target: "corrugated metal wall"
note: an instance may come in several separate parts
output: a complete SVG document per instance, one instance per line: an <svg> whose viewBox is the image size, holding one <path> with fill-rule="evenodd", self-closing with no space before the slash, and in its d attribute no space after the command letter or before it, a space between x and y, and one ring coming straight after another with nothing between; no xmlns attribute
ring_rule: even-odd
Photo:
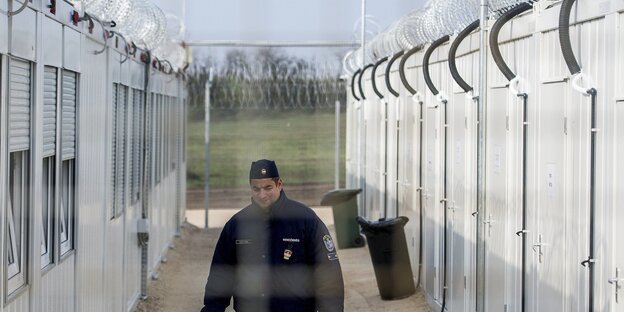
<svg viewBox="0 0 624 312"><path fill-rule="evenodd" d="M56 1L56 13L52 13L44 1L34 1L20 14L6 17L7 2L0 3L0 56L0 94L8 94L10 78L26 77L22 73L30 73L30 85L18 101L1 97L0 158L0 201L0 238L2 254L7 250L7 215L9 156L10 147L29 150L29 174L30 202L25 206L27 217L20 235L26 239L25 284L10 295L7 291L7 260L4 255L0 260L0 308L6 312L39 311L130 311L136 304L140 294L141 266L140 248L137 234L144 204L148 207L149 241L150 258L158 260L148 262L148 271L155 272L184 219L185 157L185 107L186 90L181 77L167 75L154 64L149 64L149 89L145 90L145 64L141 62L141 51L127 56L123 39L114 37L104 46L102 30L98 25L90 33L86 22L75 24L70 20L71 6L67 1ZM42 268L42 208L44 187L49 187L42 180L43 158L56 155L54 168L57 184L54 198L54 244L47 249L53 252L52 263ZM62 230L71 233L70 251L61 255L61 213L69 206L60 184L67 180L60 173L75 162L74 217ZM157 152L153 141L149 154L158 156L150 160L152 172L143 172L142 145L144 132L148 138L160 140ZM148 194L142 193L143 174L155 177L156 167L162 178L147 187ZM155 128L143 129L143 112L158 112L157 116L147 116ZM11 76L9 67L26 64L30 69ZM154 94L159 103L152 102L152 96L142 99L144 94ZM24 119L20 114L29 113L31 117ZM20 109L11 104L24 104Z"/></svg>
<svg viewBox="0 0 624 312"><path fill-rule="evenodd" d="M371 219L383 216L383 199L398 196L399 214L411 218L405 229L415 278L419 275L418 264L419 218L423 218L423 250L422 287L431 306L439 309L442 302L444 257L443 237L447 233L447 311L474 311L477 298L476 280L482 276L484 283L483 311L521 311L522 239L515 233L522 230L523 169L526 169L527 234L526 311L588 311L588 269L580 264L588 258L589 244L590 118L591 98L575 91L561 52L558 29L559 6L537 5L533 12L519 16L503 27L499 39L502 56L513 71L521 78L520 90L527 93L527 146L523 147L523 99L510 92L509 83L489 56L487 73L486 148L486 203L480 215L472 215L476 210L477 99L471 98L479 92L466 94L452 79L447 64L448 44L439 47L432 56L430 69L433 82L448 99L448 143L444 145L444 107L425 85L422 72L423 49L407 61L406 73L409 83L419 92L415 100L401 84L396 70L392 70L390 79L401 97L384 94L389 110L389 139L397 140L395 122L399 119L398 147L392 143L385 150L385 106L372 91L369 69L364 74L363 87L367 100L359 101L347 89L347 187L366 189L360 198L362 214ZM619 163L623 149L620 120L624 97L622 82L624 69L623 44L624 1L614 0L599 1L577 0L571 19L572 45L585 73L591 77L598 92L596 158L596 212L595 241L597 253L594 311L624 311L624 293L621 288L616 301L616 275L620 286L624 285L624 261L618 224L624 221L621 206L622 167ZM472 33L459 47L457 62L460 74L475 90L479 90L479 33ZM379 163L387 160L392 165L399 164L399 175L388 172L389 182L398 177L398 190L384 187ZM483 228L480 246L485 255L484 265L477 270L476 226ZM445 230L443 203L444 152L447 156L447 221ZM423 139L420 141L419 122L423 122ZM526 148L526 168L523 168L523 148ZM400 113L397 119L392 116L397 105ZM422 170L423 184L417 181ZM423 207L419 207L421 192L423 197ZM421 117L419 100L424 104ZM423 161L418 159L422 148Z"/></svg>
<svg viewBox="0 0 624 312"><path fill-rule="evenodd" d="M104 243L105 225L108 220L110 200L108 192L111 185L109 181L110 164L108 162L106 143L110 139L111 131L94 131L79 135L78 167L80 163L93 164L106 164L99 166L83 166L77 182L80 189L77 202L79 222L77 226L77 257L83 260L76 264L77 268L76 291L76 311L100 311L105 303L103 283L104 275L102 264L105 252ZM107 73L107 61L106 54L95 55L88 52L100 50L102 45L86 37L82 48L84 52L84 62L92 65L85 67L81 73L81 91L78 120L79 127L89 126L93 129L108 129L107 124L111 118L94 118L90 116L107 116L108 105L112 100L108 77Z"/></svg>

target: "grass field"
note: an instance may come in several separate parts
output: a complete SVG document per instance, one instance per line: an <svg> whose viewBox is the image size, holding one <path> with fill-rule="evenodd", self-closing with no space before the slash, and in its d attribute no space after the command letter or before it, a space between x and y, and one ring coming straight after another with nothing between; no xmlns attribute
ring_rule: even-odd
<svg viewBox="0 0 624 312"><path fill-rule="evenodd" d="M333 112L277 112L271 115L246 112L235 116L213 117L211 121L210 136L210 187L227 187L248 185L249 166L251 161L263 158L273 159L277 162L280 174L288 184L311 184L334 183L335 133L335 117ZM187 184L189 188L201 188L204 184L204 121L195 121L188 124L188 143ZM341 115L341 180L344 179L344 161L345 116L344 111Z"/></svg>

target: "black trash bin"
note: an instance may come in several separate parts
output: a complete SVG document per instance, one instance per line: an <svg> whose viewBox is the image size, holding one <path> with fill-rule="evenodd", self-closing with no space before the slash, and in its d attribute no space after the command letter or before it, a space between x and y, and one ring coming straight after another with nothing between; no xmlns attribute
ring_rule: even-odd
<svg viewBox="0 0 624 312"><path fill-rule="evenodd" d="M380 295L383 300L392 300L405 298L415 293L415 288L404 229L405 224L410 220L406 217L401 216L393 219L370 222L359 216L357 219L367 240Z"/></svg>
<svg viewBox="0 0 624 312"><path fill-rule="evenodd" d="M321 205L331 205L333 214L336 234L336 239L338 247L342 249L356 247L360 247L364 246L364 240L359 230L358 224L356 220L358 214L357 205L357 196L361 191L361 189L337 189L329 192L324 195L321 201Z"/></svg>

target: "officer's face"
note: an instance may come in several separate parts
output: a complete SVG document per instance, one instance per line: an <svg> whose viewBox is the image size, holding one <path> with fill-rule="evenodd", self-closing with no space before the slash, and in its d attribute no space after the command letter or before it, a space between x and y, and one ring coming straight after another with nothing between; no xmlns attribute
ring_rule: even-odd
<svg viewBox="0 0 624 312"><path fill-rule="evenodd" d="M250 182L252 193L252 198L259 206L263 208L267 208L273 204L279 199L280 193L282 189L282 180L280 179L275 183L272 178L267 178L265 179L251 179Z"/></svg>

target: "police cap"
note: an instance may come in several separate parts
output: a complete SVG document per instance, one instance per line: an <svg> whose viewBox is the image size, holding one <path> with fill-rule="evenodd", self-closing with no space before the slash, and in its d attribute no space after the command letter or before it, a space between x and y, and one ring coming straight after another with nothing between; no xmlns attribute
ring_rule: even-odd
<svg viewBox="0 0 624 312"><path fill-rule="evenodd" d="M249 179L259 179L272 178L279 177L279 173L276 165L273 160L262 159L252 162L250 170Z"/></svg>

